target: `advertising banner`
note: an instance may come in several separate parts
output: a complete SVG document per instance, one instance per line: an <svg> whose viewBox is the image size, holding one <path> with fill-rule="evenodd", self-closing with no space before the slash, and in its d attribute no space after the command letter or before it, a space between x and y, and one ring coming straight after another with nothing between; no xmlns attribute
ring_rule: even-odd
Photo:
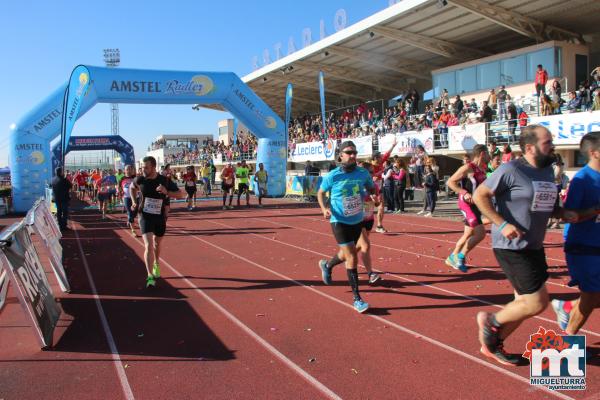
<svg viewBox="0 0 600 400"><path fill-rule="evenodd" d="M448 128L448 149L452 151L471 151L476 144L486 144L486 132L484 123L478 123L476 124L469 124L461 126L452 126Z"/></svg>
<svg viewBox="0 0 600 400"><path fill-rule="evenodd" d="M317 142L301 143L297 144L291 154L290 161L295 162L318 161L334 160L337 144L337 140L327 140L322 142Z"/></svg>
<svg viewBox="0 0 600 400"><path fill-rule="evenodd" d="M396 138L397 144L392 153L392 155L409 156L416 152L416 148L420 145L424 147L425 151L429 153L433 151L433 129L425 129L421 131L408 131L395 134L388 134L379 138L379 151L383 153L389 150L394 140L394 135Z"/></svg>
<svg viewBox="0 0 600 400"><path fill-rule="evenodd" d="M530 118L530 123L543 125L549 129L553 136L553 141L555 145L579 145L582 136L590 132L600 130L600 111L592 112L581 112L569 114L565 114Z"/></svg>
<svg viewBox="0 0 600 400"><path fill-rule="evenodd" d="M16 288L21 303L27 311L42 347L52 346L53 333L61 312L56 302L35 248L29 236L28 227L21 222L8 228L3 239L10 239L10 246L4 246L2 250L3 263L8 266L7 270Z"/></svg>
<svg viewBox="0 0 600 400"><path fill-rule="evenodd" d="M366 136L350 139L355 143L358 154L359 157L364 156L371 156L373 153L373 143L372 145L373 140L371 134Z"/></svg>
<svg viewBox="0 0 600 400"><path fill-rule="evenodd" d="M305 196L316 196L323 178L319 176L286 176L286 195Z"/></svg>

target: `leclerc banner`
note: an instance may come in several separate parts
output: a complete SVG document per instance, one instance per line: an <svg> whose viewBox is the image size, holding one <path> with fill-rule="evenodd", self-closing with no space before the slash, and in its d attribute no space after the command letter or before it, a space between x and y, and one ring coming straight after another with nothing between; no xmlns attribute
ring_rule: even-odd
<svg viewBox="0 0 600 400"><path fill-rule="evenodd" d="M334 160L337 144L337 140L327 140L322 142L318 142L300 143L296 145L290 157L290 161L295 162L318 161Z"/></svg>
<svg viewBox="0 0 600 400"><path fill-rule="evenodd" d="M452 151L471 151L476 144L486 144L486 132L484 123L478 123L476 124L469 124L461 126L452 126L448 128L448 149Z"/></svg>
<svg viewBox="0 0 600 400"><path fill-rule="evenodd" d="M421 131L408 131L395 134L397 144L392 152L392 155L409 156L416 152L416 148L420 145L424 147L425 151L429 153L433 151L433 129L425 129ZM388 134L379 138L379 151L382 153L387 152L393 143L394 138L394 134Z"/></svg>
<svg viewBox="0 0 600 400"><path fill-rule="evenodd" d="M590 132L600 130L600 111L582 112L541 117L530 117L530 124L539 124L548 128L552 134L554 145L579 145L581 140L582 136Z"/></svg>
<svg viewBox="0 0 600 400"><path fill-rule="evenodd" d="M4 246L2 250L3 263L7 264L7 270L16 288L21 303L26 310L31 319L32 326L35 330L42 347L52 347L53 333L60 316L60 310L56 303L44 270L29 235L28 228L24 223L17 223L7 229L1 239L10 240L10 246Z"/></svg>
<svg viewBox="0 0 600 400"><path fill-rule="evenodd" d="M349 139L356 145L357 152L357 156L370 156L373 154L372 137L371 135L361 137Z"/></svg>

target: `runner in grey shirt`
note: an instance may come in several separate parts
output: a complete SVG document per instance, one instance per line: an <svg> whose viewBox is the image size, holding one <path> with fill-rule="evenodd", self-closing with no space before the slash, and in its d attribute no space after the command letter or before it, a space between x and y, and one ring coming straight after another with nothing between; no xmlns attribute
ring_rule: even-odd
<svg viewBox="0 0 600 400"><path fill-rule="evenodd" d="M519 354L507 354L503 347L503 341L525 320L543 312L549 303L549 297L544 284L548 277L546 260L543 245L548 219L552 216L570 221L556 205L557 190L554 184L554 177L551 165L555 160L554 147L551 134L545 127L538 125L530 125L522 130L519 143L524 156L520 159L512 161L499 167L475 192L474 201L481 212L493 222L492 235L493 250L499 264L514 288L515 299L495 314L480 312L477 316L482 353L504 365L517 365L521 358ZM496 197L497 211L492 204L492 197Z"/></svg>

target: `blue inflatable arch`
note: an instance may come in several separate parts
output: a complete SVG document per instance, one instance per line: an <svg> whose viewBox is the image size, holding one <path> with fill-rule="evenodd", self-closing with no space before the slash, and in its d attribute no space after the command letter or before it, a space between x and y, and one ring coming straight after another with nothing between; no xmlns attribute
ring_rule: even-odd
<svg viewBox="0 0 600 400"><path fill-rule="evenodd" d="M85 151L108 150L115 150L121 157L121 161L123 165L133 165L135 168L135 155L133 146L119 135L104 135L102 136L82 136L78 137L72 136L69 139L66 150L65 155L72 151ZM61 141L57 141L52 147L52 171L62 164L61 161L63 158Z"/></svg>
<svg viewBox="0 0 600 400"><path fill-rule="evenodd" d="M241 121L259 138L257 163L263 163L270 176L268 187L269 194L273 196L283 196L285 192L285 179L287 152L286 145L286 130L283 122L275 112L232 72L191 72L104 68L80 65L74 69L68 82L57 90L11 127L10 138L11 153L10 162L14 207L17 212L26 212L44 192L45 184L51 181L52 173L51 141L61 136L61 149L65 154L74 123L97 103L164 104L207 104L220 105Z"/></svg>

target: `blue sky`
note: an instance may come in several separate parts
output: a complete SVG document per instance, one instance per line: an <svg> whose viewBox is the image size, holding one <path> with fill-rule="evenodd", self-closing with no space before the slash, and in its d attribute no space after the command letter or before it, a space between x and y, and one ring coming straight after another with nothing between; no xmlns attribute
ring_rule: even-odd
<svg viewBox="0 0 600 400"><path fill-rule="evenodd" d="M340 7L346 10L349 25L389 6L389 0L366 0L240 1L177 1L122 1L105 0L90 2L60 0L48 1L4 1L0 18L0 53L3 59L0 76L0 167L8 164L8 127L64 82L76 64L103 65L102 48L121 48L121 67L175 70L214 71L232 71L242 76L252 71L252 56L262 57L263 49L268 48L273 60L275 43L281 42L286 55L288 37L293 36L298 50L301 46L301 33L304 28L311 28L313 41L319 40L319 20L324 19L327 34L334 33L334 14ZM194 112L188 105L120 105L120 133L135 146L137 156L143 155L148 144L159 134L217 134L217 121L230 115L221 112L205 110ZM110 134L110 113L108 104L98 104L75 124L74 135Z"/></svg>

